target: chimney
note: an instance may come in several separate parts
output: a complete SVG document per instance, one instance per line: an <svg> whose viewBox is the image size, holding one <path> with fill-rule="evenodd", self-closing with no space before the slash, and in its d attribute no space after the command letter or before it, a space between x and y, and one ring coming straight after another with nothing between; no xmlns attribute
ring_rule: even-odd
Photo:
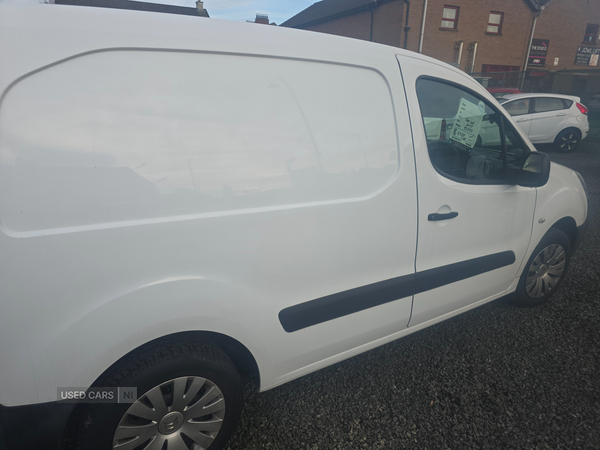
<svg viewBox="0 0 600 450"><path fill-rule="evenodd" d="M204 11L203 1L198 0L197 2L196 0L196 4L198 12L200 12Z"/></svg>
<svg viewBox="0 0 600 450"><path fill-rule="evenodd" d="M258 14L257 12L255 20L255 22L253 23L266 24L268 25L269 23L268 15L266 14Z"/></svg>

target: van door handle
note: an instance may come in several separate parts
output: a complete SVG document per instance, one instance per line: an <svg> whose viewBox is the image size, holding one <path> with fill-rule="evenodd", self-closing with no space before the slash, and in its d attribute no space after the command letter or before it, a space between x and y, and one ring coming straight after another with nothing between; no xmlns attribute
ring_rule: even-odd
<svg viewBox="0 0 600 450"><path fill-rule="evenodd" d="M437 221L446 220L454 218L458 216L458 212L451 212L449 213L433 213L428 215L428 221Z"/></svg>

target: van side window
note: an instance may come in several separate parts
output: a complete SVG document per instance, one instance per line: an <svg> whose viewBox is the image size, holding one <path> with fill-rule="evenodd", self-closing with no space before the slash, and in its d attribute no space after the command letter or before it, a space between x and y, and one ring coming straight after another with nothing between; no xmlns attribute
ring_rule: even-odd
<svg viewBox="0 0 600 450"><path fill-rule="evenodd" d="M510 184L508 169L520 166L526 147L519 135L508 121L485 101L456 86L444 82L421 78L417 83L417 93L426 135L429 155L433 166L442 175L457 181L472 184Z"/></svg>

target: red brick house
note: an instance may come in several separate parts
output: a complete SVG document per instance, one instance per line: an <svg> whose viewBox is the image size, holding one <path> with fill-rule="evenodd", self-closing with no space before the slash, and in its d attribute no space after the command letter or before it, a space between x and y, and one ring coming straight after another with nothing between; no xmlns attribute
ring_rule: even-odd
<svg viewBox="0 0 600 450"><path fill-rule="evenodd" d="M334 34L382 43L417 51L452 64L468 72L487 72L532 70L539 71L600 69L598 58L600 51L600 0L323 0L302 11L281 25L284 26Z"/></svg>

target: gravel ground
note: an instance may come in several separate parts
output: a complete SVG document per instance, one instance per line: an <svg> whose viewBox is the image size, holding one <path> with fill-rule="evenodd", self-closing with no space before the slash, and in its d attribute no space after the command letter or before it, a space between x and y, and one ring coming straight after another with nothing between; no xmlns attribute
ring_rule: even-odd
<svg viewBox="0 0 600 450"><path fill-rule="evenodd" d="M569 275L550 303L536 308L518 308L501 299L412 335L261 394L249 392L240 425L230 443L229 450L264 449L454 449L480 448L507 449L600 449L600 234L598 230L600 194L600 143L585 142L576 153L563 155L544 148L552 160L579 171L588 183L590 208L590 226L582 246L572 260Z"/></svg>

